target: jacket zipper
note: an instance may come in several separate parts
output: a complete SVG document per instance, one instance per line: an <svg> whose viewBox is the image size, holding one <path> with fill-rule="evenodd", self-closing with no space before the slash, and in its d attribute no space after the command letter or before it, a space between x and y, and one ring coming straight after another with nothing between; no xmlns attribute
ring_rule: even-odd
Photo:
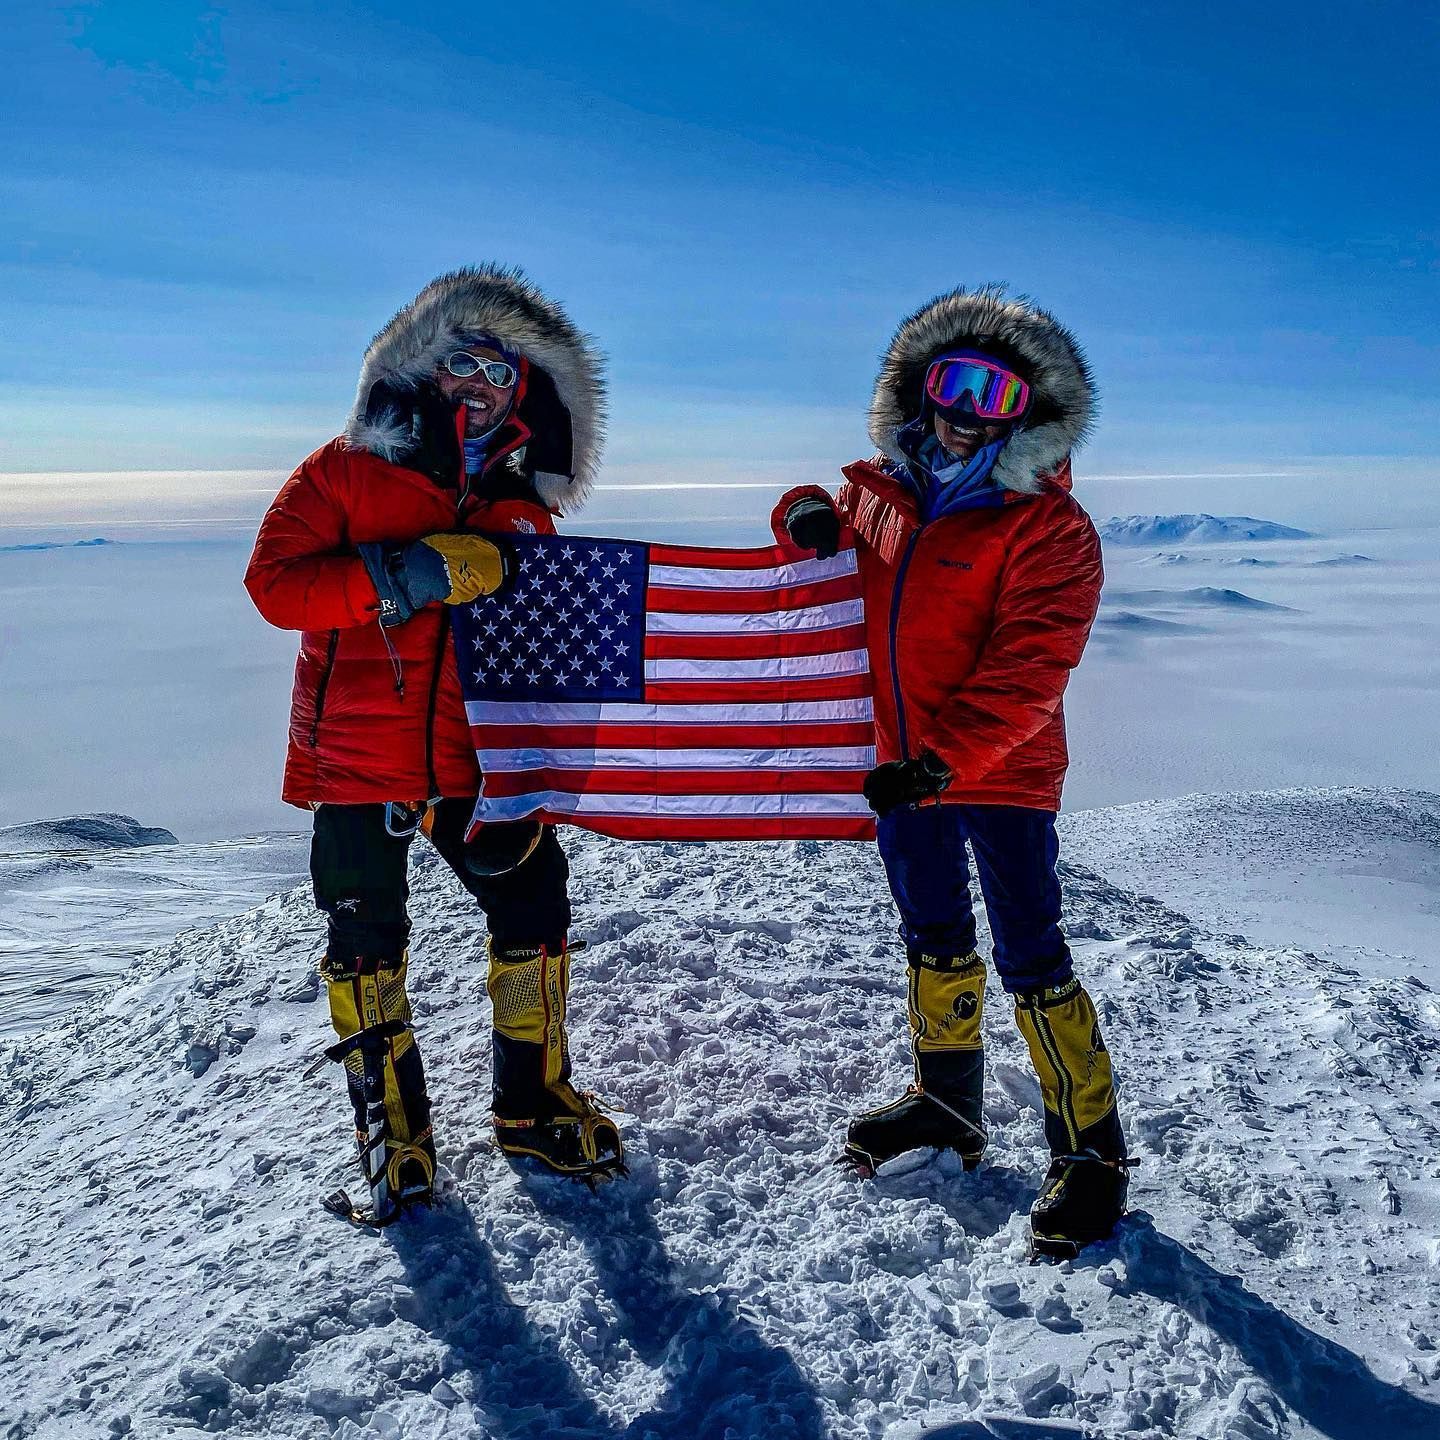
<svg viewBox="0 0 1440 1440"><path fill-rule="evenodd" d="M310 744L312 749L318 748L318 732L323 713L326 695L332 672L339 641L339 629L331 629L327 646L325 664L316 689L315 710L310 735Z"/></svg>
<svg viewBox="0 0 1440 1440"><path fill-rule="evenodd" d="M429 690L425 725L426 747L426 775L428 787L428 798L437 798L440 793L435 766L434 729L440 679L444 661L445 651L452 629L448 613L443 609ZM461 449L461 469L457 484L457 498L455 504L455 524L464 528L463 510L470 497L472 479L465 467L464 454L464 422L461 418L457 423Z"/></svg>
<svg viewBox="0 0 1440 1440"><path fill-rule="evenodd" d="M434 727L440 677L444 659L445 648L451 633L450 621L447 615L442 617L429 692L426 720L426 768L430 799L440 794L434 763Z"/></svg>
<svg viewBox="0 0 1440 1440"><path fill-rule="evenodd" d="M911 559L922 531L918 527L910 536L898 567L892 595L889 629L890 668L893 696L896 712L901 759L909 759L908 736L898 665L898 629L903 586Z"/></svg>

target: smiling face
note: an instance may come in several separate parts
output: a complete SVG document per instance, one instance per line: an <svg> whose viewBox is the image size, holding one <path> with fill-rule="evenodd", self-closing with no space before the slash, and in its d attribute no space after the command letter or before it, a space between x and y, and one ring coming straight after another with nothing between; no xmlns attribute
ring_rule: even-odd
<svg viewBox="0 0 1440 1440"><path fill-rule="evenodd" d="M441 364L436 371L435 380L440 391L452 405L466 407L466 435L471 438L485 435L500 422L508 411L514 395L514 386L496 387L485 378L483 371L464 378L454 376ZM507 358L491 347L480 345L467 345L459 348L483 361L503 361Z"/></svg>
<svg viewBox="0 0 1440 1440"><path fill-rule="evenodd" d="M968 461L983 447L1002 437L1011 427L1008 422L990 423L979 421L952 424L937 412L934 417L934 433L944 449L958 458Z"/></svg>

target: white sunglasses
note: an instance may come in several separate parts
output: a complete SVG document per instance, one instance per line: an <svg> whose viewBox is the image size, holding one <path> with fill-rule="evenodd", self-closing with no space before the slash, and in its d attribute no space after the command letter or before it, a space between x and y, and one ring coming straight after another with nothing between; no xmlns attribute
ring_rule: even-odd
<svg viewBox="0 0 1440 1440"><path fill-rule="evenodd" d="M484 360L463 350L458 350L447 356L445 367L449 373L457 378L469 378L482 373L485 380L495 388L506 389L514 385L518 377L516 369L506 362L497 360Z"/></svg>

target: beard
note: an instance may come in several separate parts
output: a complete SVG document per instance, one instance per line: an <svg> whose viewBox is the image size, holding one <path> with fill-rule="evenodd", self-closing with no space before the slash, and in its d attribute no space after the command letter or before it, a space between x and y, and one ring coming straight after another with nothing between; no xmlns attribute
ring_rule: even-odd
<svg viewBox="0 0 1440 1440"><path fill-rule="evenodd" d="M489 434L504 418L509 407L492 405L488 400L481 400L484 409L464 405L466 421L465 432L467 438L476 438Z"/></svg>

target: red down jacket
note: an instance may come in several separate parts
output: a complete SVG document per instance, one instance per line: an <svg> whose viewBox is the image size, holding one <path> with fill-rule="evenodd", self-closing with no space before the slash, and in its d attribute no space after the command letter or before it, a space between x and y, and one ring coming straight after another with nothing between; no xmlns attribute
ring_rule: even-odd
<svg viewBox="0 0 1440 1440"><path fill-rule="evenodd" d="M867 645L874 678L878 761L909 757L928 746L944 759L956 776L942 801L1058 809L1068 760L1062 698L1071 670L1081 658L1098 605L1103 576L1099 539L1090 520L1071 495L1068 463L1046 493L994 507L967 510L921 525L914 497L904 485L869 462L849 465L835 506L853 528L863 588ZM802 487L784 496L774 512L778 536L785 511L804 494L825 495L818 487Z"/></svg>
<svg viewBox="0 0 1440 1440"><path fill-rule="evenodd" d="M459 530L554 532L552 511L574 512L585 500L596 467L604 401L597 357L559 309L514 272L487 268L442 275L391 321L367 350L356 408L343 435L308 456L280 491L263 520L244 582L256 606L270 624L302 632L294 683L283 799L298 806L469 796L478 792L479 772L464 713L447 607L432 604L401 625L381 629L377 595L356 547L367 542L407 543L432 533ZM463 474L436 476L406 466L412 436L403 399L432 375L437 361L478 333L497 338L517 356L520 377L510 416L491 441L489 463L462 503Z"/></svg>
<svg viewBox="0 0 1440 1440"><path fill-rule="evenodd" d="M1062 699L1071 671L1081 658L1097 609L1103 578L1100 542L1087 514L1072 497L1070 455L1089 433L1096 405L1090 370L1074 337L1049 313L996 287L942 294L903 321L892 339L875 384L869 416L869 433L882 452L877 461L851 464L834 505L853 530L863 588L867 642L873 676L879 761L909 758L927 746L944 758L956 777L942 801L1058 810L1068 760ZM1004 445L991 476L1005 503L963 508L922 525L917 490L895 473L914 474L906 437L923 432L931 416L923 386L928 367L938 354L969 348L998 357L1022 374L1033 391L1024 426ZM784 497L774 513L778 535L787 509L801 496L825 491L800 489Z"/></svg>
<svg viewBox="0 0 1440 1440"><path fill-rule="evenodd" d="M427 606L404 624L382 630L376 591L355 548L371 541L409 542L429 534L460 529L554 531L550 514L537 502L510 500L480 505L459 519L456 490L439 487L426 476L350 449L338 438L307 458L281 490L262 523L245 581L259 612L275 626L303 631L295 674L283 799L299 806L475 795L480 774L465 717L446 606Z"/></svg>

